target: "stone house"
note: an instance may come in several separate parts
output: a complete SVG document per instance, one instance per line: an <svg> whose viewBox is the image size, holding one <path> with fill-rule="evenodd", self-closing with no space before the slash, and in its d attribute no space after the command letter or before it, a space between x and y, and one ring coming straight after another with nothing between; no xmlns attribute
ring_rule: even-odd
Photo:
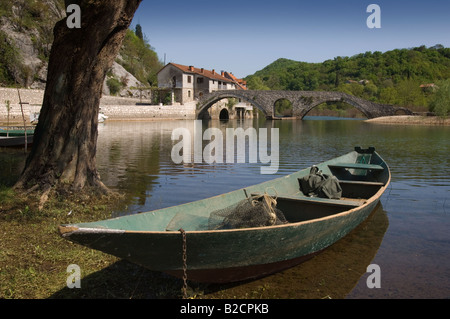
<svg viewBox="0 0 450 319"><path fill-rule="evenodd" d="M169 63L160 70L157 75L158 79L158 88L161 90L170 90L173 95L173 101L177 103L184 104L197 100L204 94L219 90L226 90L247 89L245 81L238 79L231 73L223 71L219 73L214 70L207 70L203 68L197 68L193 66L187 66L173 63Z"/></svg>

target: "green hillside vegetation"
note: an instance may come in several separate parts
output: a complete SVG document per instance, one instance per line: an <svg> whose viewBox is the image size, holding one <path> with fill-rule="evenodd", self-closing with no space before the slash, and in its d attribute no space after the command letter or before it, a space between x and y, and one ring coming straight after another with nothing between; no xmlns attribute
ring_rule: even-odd
<svg viewBox="0 0 450 319"><path fill-rule="evenodd" d="M449 87L445 84L450 78L450 49L439 45L428 48L424 46L408 49L397 49L383 53L379 52L368 52L349 57L339 57L319 63L311 63L301 62L285 59L279 59L256 73L247 77L247 84L250 89L267 90L309 90L340 91L372 101L380 103L404 106L419 112L424 112L434 108L437 91L442 88L441 96L449 96L443 92ZM343 103L334 103L329 105L322 105L316 108L332 110L342 113L352 107ZM441 113L449 112L450 106L447 102L447 108L441 106L437 108ZM287 108L284 102L280 107L280 111ZM436 105L445 105L445 102L440 104Z"/></svg>
<svg viewBox="0 0 450 319"><path fill-rule="evenodd" d="M141 26L137 23L135 31L129 29L124 39L120 53L121 59L117 59L117 62L122 65L125 69L136 77L140 82L149 87L157 86L157 73L163 66L156 53L149 43L142 31Z"/></svg>

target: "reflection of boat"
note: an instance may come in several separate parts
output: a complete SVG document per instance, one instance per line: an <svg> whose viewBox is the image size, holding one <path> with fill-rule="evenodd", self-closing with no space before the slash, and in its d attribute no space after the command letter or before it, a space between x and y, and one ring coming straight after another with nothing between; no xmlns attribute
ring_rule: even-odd
<svg viewBox="0 0 450 319"><path fill-rule="evenodd" d="M23 136L12 136L8 137L4 136L0 136L0 147L21 147L25 145L25 137ZM27 145L31 145L32 144L34 135L32 133L31 135L27 135Z"/></svg>
<svg viewBox="0 0 450 319"><path fill-rule="evenodd" d="M229 282L263 276L295 265L336 242L365 220L375 207L390 181L390 174L388 166L372 147L365 151L357 147L355 151L317 165L324 174L336 176L342 189L342 197L338 199L305 196L299 186L299 181L310 174L311 169L305 169L290 175L214 197L177 206L144 213L95 222L66 225L60 225L60 234L67 239L81 244L131 261L153 270L163 271L181 277L186 269L188 279L202 282ZM210 218L214 212L232 207L248 199L247 195L262 194L276 192L277 209L281 210L288 223L270 226L232 229L210 229Z"/></svg>

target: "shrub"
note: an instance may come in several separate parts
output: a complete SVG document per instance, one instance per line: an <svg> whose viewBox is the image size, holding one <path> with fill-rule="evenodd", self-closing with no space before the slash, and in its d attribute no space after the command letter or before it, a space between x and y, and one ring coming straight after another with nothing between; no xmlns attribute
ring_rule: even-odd
<svg viewBox="0 0 450 319"><path fill-rule="evenodd" d="M450 112L450 79L446 79L448 80L443 81L439 84L439 88L430 104L430 111L434 112L437 115L442 117L446 117Z"/></svg>
<svg viewBox="0 0 450 319"><path fill-rule="evenodd" d="M112 95L117 95L117 93L119 93L121 88L121 84L119 80L115 78L111 78L109 79L108 79L106 83L107 83L108 88L109 88L111 96Z"/></svg>

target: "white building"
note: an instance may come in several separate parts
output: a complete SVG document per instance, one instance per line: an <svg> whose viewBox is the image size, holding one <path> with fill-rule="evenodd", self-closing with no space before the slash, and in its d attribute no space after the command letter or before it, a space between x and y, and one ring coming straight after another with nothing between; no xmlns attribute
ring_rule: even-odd
<svg viewBox="0 0 450 319"><path fill-rule="evenodd" d="M158 87L161 89L169 89L173 91L175 96L175 102L178 102L182 104L193 101L199 98L204 94L219 90L227 90L246 89L245 81L237 79L230 73L223 71L219 73L214 70L208 70L201 68L196 68L193 66L186 66L173 63L169 63L158 72Z"/></svg>

